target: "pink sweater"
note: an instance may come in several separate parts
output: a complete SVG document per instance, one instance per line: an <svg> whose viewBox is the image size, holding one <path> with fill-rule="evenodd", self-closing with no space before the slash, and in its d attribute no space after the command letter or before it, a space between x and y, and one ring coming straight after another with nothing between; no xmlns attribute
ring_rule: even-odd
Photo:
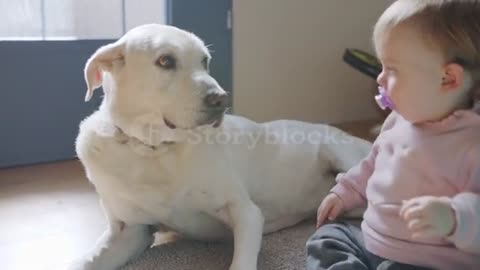
<svg viewBox="0 0 480 270"><path fill-rule="evenodd" d="M366 248L374 254L394 261L442 270L459 270L480 269L480 116L470 111L457 111L447 118L439 122L420 125L412 125L393 111L387 119L368 157L346 173L337 175L337 185L331 190L342 199L347 210L368 204L362 225ZM424 195L453 197L453 207L456 212L457 228L453 235L446 239L436 238L413 241L406 224L399 216L402 201Z"/></svg>

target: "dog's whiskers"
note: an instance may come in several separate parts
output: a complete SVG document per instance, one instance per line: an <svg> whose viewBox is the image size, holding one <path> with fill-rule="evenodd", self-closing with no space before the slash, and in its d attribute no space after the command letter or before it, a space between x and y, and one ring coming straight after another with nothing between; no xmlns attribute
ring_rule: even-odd
<svg viewBox="0 0 480 270"><path fill-rule="evenodd" d="M210 53L214 53L216 52L208 47L214 46L214 44L209 44L205 46L208 50Z"/></svg>

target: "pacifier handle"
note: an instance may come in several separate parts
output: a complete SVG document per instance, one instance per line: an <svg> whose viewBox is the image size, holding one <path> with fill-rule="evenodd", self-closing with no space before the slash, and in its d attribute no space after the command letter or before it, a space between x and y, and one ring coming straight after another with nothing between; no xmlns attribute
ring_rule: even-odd
<svg viewBox="0 0 480 270"><path fill-rule="evenodd" d="M375 100L380 108L383 110L385 110L388 108L392 110L394 109L394 105L390 98L388 96L386 91L384 87L379 87L379 94L375 96Z"/></svg>

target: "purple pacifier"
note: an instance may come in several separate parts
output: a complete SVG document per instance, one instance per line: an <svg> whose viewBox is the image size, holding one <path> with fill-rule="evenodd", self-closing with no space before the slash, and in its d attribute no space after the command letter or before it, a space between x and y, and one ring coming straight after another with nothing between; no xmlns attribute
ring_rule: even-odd
<svg viewBox="0 0 480 270"><path fill-rule="evenodd" d="M379 94L375 96L375 99L377 103L382 110L384 110L388 108L392 110L394 109L394 105L390 98L388 96L384 87L379 87Z"/></svg>

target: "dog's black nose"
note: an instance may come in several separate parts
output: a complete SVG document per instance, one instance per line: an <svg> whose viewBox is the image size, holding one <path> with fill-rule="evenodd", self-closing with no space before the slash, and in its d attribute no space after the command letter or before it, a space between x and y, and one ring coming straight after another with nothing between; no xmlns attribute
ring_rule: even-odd
<svg viewBox="0 0 480 270"><path fill-rule="evenodd" d="M223 94L213 93L207 95L204 100L206 106L211 109L217 109L226 108L228 103L228 96L227 94Z"/></svg>

